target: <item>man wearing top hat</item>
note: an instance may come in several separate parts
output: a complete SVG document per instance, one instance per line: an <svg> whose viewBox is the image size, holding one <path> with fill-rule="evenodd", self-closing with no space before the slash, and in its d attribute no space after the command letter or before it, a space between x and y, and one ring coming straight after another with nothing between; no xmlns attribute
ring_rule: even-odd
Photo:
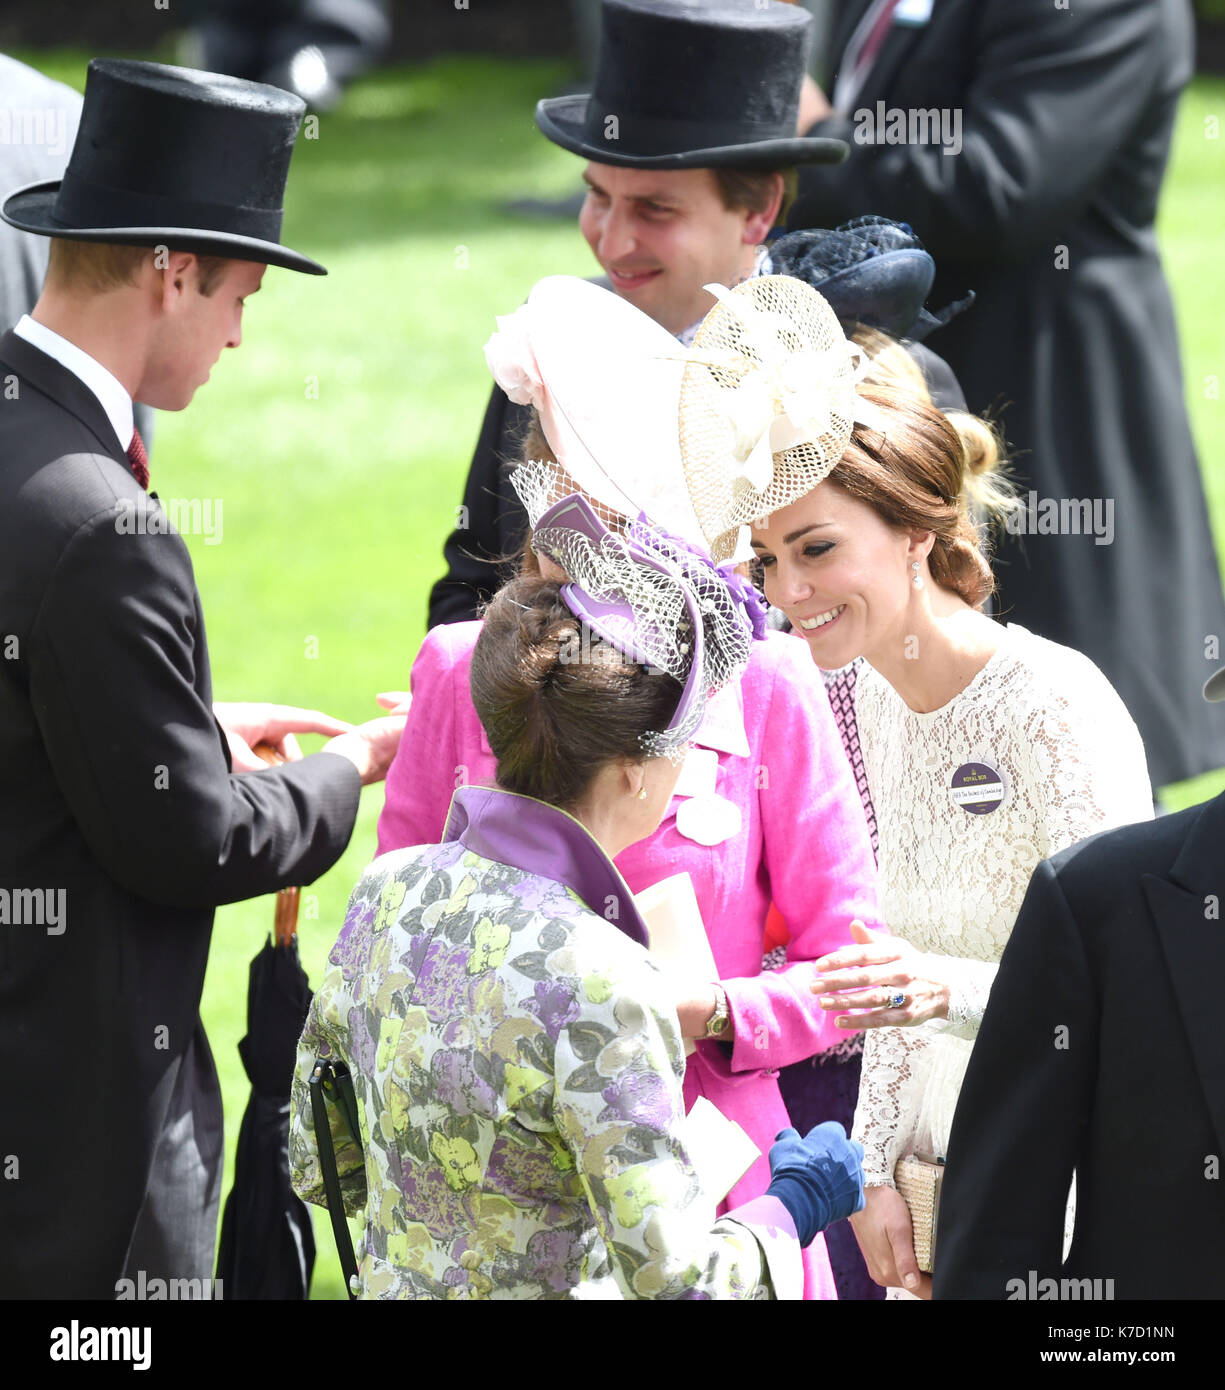
<svg viewBox="0 0 1225 1390"><path fill-rule="evenodd" d="M336 861L352 833L361 784L383 776L402 721L377 720L356 730L316 713L273 706L218 707L227 728L214 717L204 622L187 549L160 512L131 412L134 398L163 409L184 409L225 346L239 346L243 300L258 289L267 264L321 274L323 267L280 244L281 202L303 103L275 88L153 64L96 59L90 65L79 134L62 182L36 184L7 196L1 213L13 227L53 238L47 281L35 309L0 340L0 675L0 1064L4 1093L0 1124L0 1297L114 1297L121 1277L207 1279L211 1272L221 1160L221 1097L198 1011L215 906L316 879ZM336 735L319 754L257 772L248 745L309 729Z"/></svg>
<svg viewBox="0 0 1225 1390"><path fill-rule="evenodd" d="M848 149L841 140L796 137L801 86L806 70L812 18L797 6L765 0L604 0L598 69L592 94L541 100L536 107L536 123L548 139L587 160L583 175L588 190L578 224L606 278L601 282L686 342L714 301L701 287L708 283L733 284L759 271L765 239L789 200L796 165L838 162ZM464 520L443 548L449 572L432 588L429 625L469 619L501 581L499 562L521 545L527 523L507 480L506 460L516 460L528 413L493 388L462 499Z"/></svg>

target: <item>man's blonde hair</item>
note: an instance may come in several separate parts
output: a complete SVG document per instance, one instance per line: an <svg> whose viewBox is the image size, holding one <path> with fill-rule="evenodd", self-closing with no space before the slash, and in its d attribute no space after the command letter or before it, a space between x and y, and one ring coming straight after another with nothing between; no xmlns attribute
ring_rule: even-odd
<svg viewBox="0 0 1225 1390"><path fill-rule="evenodd" d="M67 290L90 293L100 293L134 284L140 267L158 248L150 246L136 246L51 238L47 282ZM206 297L215 291L231 258L198 254L198 289Z"/></svg>

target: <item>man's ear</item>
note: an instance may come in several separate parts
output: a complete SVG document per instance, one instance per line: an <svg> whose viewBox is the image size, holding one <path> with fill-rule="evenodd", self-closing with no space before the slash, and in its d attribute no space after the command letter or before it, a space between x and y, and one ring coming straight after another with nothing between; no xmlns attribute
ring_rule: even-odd
<svg viewBox="0 0 1225 1390"><path fill-rule="evenodd" d="M153 248L153 256L148 264L163 311L170 312L181 302L188 288L189 282L194 285L198 271L197 257L192 252L173 250L160 245Z"/></svg>
<svg viewBox="0 0 1225 1390"><path fill-rule="evenodd" d="M773 194L765 209L760 211L745 209L746 214L743 241L749 245L759 245L765 242L770 232L777 223L786 189L786 185L783 175L775 171L772 176L774 184Z"/></svg>

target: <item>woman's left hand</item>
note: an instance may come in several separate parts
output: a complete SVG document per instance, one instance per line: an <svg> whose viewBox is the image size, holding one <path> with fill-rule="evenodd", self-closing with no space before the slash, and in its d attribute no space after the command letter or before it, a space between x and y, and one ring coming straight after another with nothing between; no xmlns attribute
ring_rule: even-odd
<svg viewBox="0 0 1225 1390"><path fill-rule="evenodd" d="M851 923L851 936L860 945L842 948L815 961L817 977L810 985L824 1011L860 1010L864 1011L835 1019L837 1027L848 1030L884 1027L912 1026L948 1015L949 986L931 978L921 954L901 939L867 929L859 920ZM894 1008L892 998L903 994L905 1002Z"/></svg>

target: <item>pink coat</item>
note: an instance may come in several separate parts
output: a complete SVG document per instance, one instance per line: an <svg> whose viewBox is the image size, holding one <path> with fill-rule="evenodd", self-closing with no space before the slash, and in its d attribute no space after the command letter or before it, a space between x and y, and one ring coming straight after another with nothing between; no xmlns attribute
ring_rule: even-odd
<svg viewBox="0 0 1225 1390"><path fill-rule="evenodd" d="M766 1151L789 1121L777 1084L778 1067L810 1057L846 1037L809 991L812 960L849 942L852 918L878 927L874 863L862 806L822 682L803 641L773 632L754 646L743 681L714 697L693 743L717 753L716 791L742 811L740 829L712 848L696 842L677 829L677 814L687 798L675 796L657 832L623 852L614 862L634 893L683 870L691 876L732 1016L735 1038L730 1045L700 1042L684 1078L686 1104L703 1094L752 1138L763 1154L728 1197L732 1207L762 1194L770 1181ZM481 624L469 621L431 629L412 669L413 705L399 751L387 777L385 806L379 824L378 852L441 840L453 790L464 783L494 784L496 765L468 694L470 661ZM763 930L773 900L790 931L786 966L776 971L762 971ZM805 1297L836 1297L822 1238L807 1251Z"/></svg>

